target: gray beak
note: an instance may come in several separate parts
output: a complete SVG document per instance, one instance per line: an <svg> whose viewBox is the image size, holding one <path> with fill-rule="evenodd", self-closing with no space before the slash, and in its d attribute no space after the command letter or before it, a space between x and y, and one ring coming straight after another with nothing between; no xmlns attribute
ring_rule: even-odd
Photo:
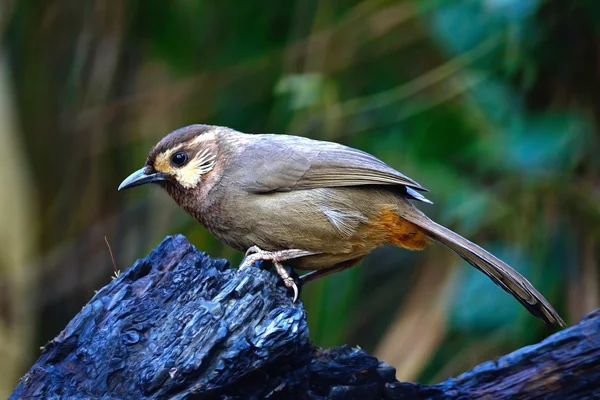
<svg viewBox="0 0 600 400"><path fill-rule="evenodd" d="M145 184L159 181L163 181L166 179L166 175L162 173L156 173L146 174L145 167L141 169L136 171L126 178L119 186L118 191L131 188Z"/></svg>

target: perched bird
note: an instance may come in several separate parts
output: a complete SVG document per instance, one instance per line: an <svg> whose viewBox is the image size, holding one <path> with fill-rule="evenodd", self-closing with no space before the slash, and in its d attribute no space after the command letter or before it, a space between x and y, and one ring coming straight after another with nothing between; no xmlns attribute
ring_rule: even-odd
<svg viewBox="0 0 600 400"><path fill-rule="evenodd" d="M287 287L294 289L296 299L298 293L296 284L281 263L303 270L314 270L300 279L308 281L354 266L372 250L386 243L413 250L423 250L431 240L447 246L513 296L535 316L549 324L566 325L550 304L524 277L498 258L463 237L431 220L413 205L411 201L430 202L420 193L427 191L422 186L368 153L339 144L289 135L269 134L245 134L226 127L203 125L192 125L171 132L151 150L144 167L130 175L121 183L119 190L150 183L161 185L177 203L224 243L247 254L241 269L261 260L271 261Z"/></svg>

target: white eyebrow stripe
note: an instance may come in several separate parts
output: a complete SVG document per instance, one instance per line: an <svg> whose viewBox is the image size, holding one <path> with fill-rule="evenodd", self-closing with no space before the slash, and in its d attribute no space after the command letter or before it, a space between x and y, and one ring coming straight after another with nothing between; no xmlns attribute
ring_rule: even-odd
<svg viewBox="0 0 600 400"><path fill-rule="evenodd" d="M187 141L177 144L157 155L154 161L154 165L157 170L173 176L180 185L187 189L191 189L197 186L204 175L213 170L217 160L217 149L213 149L210 142L215 140L215 132L209 131ZM187 164L181 167L176 167L172 165L170 159L172 155L180 151L187 151L190 159ZM195 152L192 151L195 149L200 149Z"/></svg>

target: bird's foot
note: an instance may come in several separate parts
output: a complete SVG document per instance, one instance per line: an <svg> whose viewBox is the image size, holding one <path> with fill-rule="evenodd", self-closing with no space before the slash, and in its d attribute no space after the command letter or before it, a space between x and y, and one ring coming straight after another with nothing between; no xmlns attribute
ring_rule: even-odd
<svg viewBox="0 0 600 400"><path fill-rule="evenodd" d="M242 270L261 260L267 261L271 261L275 267L278 274L282 279L286 287L294 289L294 297L293 302L296 302L299 292L298 288L294 280L287 271L283 265L282 262L292 259L316 254L311 252L297 249L291 249L276 251L265 251L256 246L251 246L246 252L246 257L238 269Z"/></svg>
<svg viewBox="0 0 600 400"><path fill-rule="evenodd" d="M257 246L252 246L246 251L244 259L240 265L238 269L243 270L261 260L272 261L273 257L273 253L271 252L264 251Z"/></svg>
<svg viewBox="0 0 600 400"><path fill-rule="evenodd" d="M257 246L256 245L247 249L246 254L245 252L245 257L247 257L250 255L258 253L264 253L264 251Z"/></svg>
<svg viewBox="0 0 600 400"><path fill-rule="evenodd" d="M289 274L285 268L280 262L272 261L275 267L278 274L282 279L285 286L292 289L294 293L293 302L294 303L297 301L299 294L298 286L293 278Z"/></svg>

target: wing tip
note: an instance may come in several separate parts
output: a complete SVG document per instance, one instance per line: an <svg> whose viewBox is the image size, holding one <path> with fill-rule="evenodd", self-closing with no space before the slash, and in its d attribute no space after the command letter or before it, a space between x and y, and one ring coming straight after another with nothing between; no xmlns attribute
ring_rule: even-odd
<svg viewBox="0 0 600 400"><path fill-rule="evenodd" d="M434 203L428 199L420 193L413 189L413 188L407 186L405 187L406 191L407 195L408 195L412 198L419 201L430 204Z"/></svg>
<svg viewBox="0 0 600 400"><path fill-rule="evenodd" d="M567 324L553 308L543 305L543 319L546 324L550 327L566 328Z"/></svg>
<svg viewBox="0 0 600 400"><path fill-rule="evenodd" d="M544 322L549 328L566 328L567 325L557 312L534 287L532 287L527 290L533 299L534 301L524 298L513 291L509 291L531 314Z"/></svg>

